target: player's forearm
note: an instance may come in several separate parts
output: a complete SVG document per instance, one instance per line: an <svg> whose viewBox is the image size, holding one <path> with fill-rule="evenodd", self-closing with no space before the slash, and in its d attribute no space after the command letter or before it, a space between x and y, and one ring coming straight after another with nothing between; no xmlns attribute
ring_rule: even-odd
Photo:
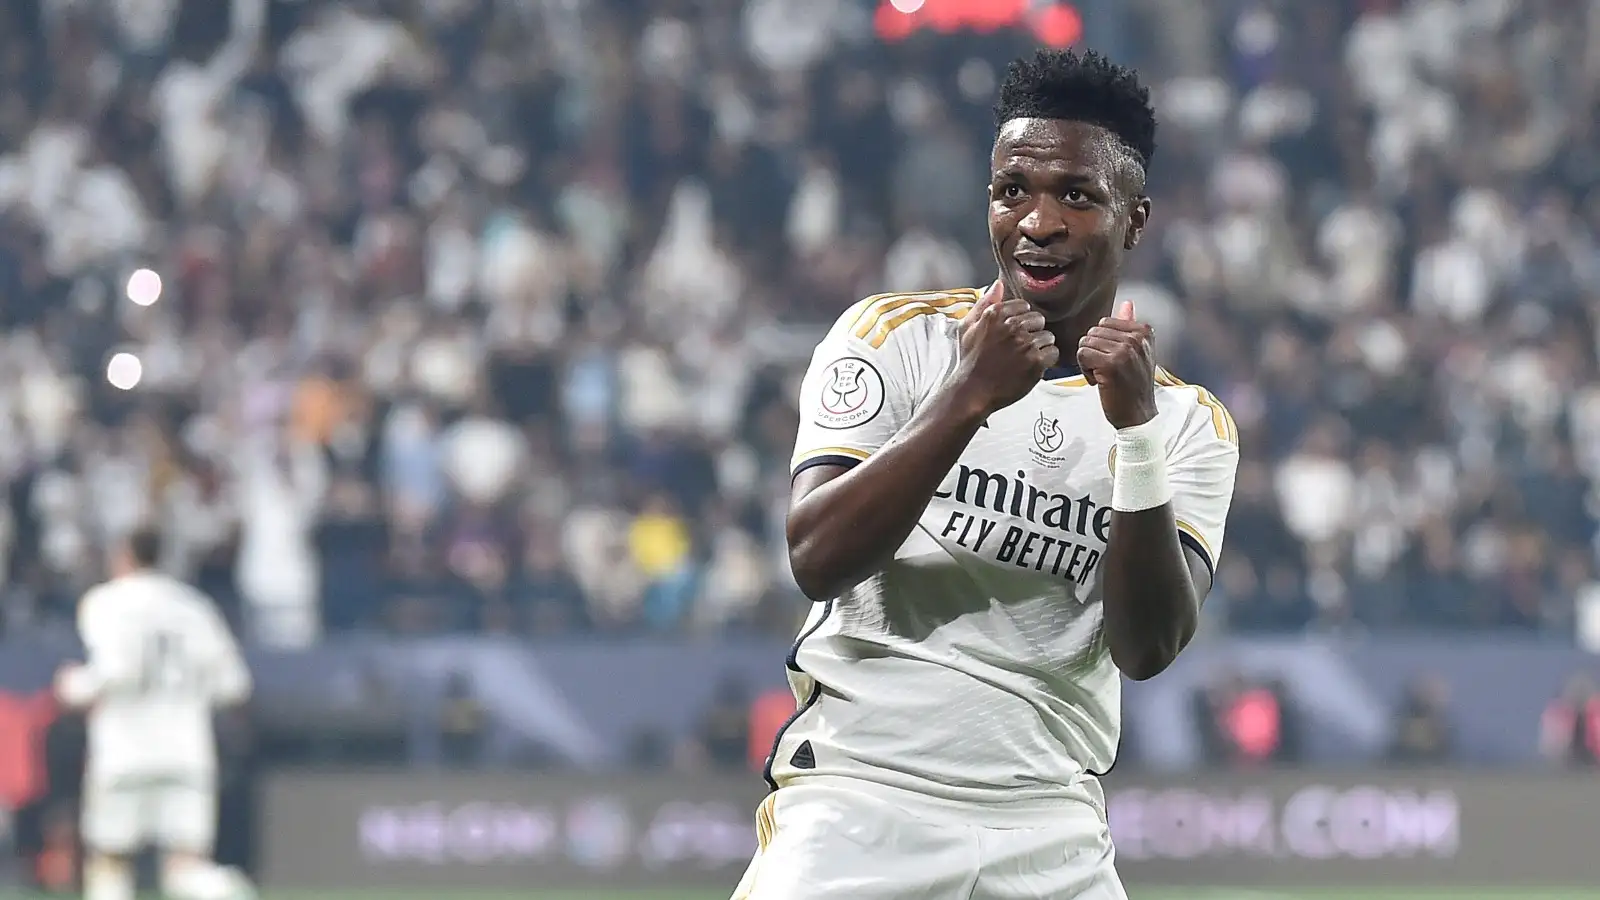
<svg viewBox="0 0 1600 900"><path fill-rule="evenodd" d="M87 665L73 665L64 668L57 673L54 690L57 700L64 706L70 709L83 709L93 704L103 691L103 684L99 673Z"/></svg>
<svg viewBox="0 0 1600 900"><path fill-rule="evenodd" d="M1106 636L1114 664L1127 676L1138 681L1154 677L1170 665L1192 637L1197 626L1199 604L1191 574L1178 534L1171 504L1135 512L1114 511L1102 574L1103 604Z"/></svg>
<svg viewBox="0 0 1600 900"><path fill-rule="evenodd" d="M791 507L787 521L789 556L793 573L803 592L815 601L832 597L880 570L906 540L941 483L984 422L988 412L978 400L954 383L937 394L890 442L863 463L810 491Z"/></svg>
<svg viewBox="0 0 1600 900"><path fill-rule="evenodd" d="M249 699L253 689L253 680L248 670L241 661L235 661L223 669L217 680L213 693L213 704L219 708L227 708L239 705Z"/></svg>
<svg viewBox="0 0 1600 900"><path fill-rule="evenodd" d="M137 690L139 683L137 672L122 666L92 661L68 667L58 673L55 688L57 699L70 708L87 708L107 696Z"/></svg>

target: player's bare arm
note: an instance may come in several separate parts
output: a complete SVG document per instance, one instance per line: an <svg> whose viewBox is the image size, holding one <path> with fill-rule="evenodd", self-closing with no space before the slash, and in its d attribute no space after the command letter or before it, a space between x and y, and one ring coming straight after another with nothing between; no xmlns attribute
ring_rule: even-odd
<svg viewBox="0 0 1600 900"><path fill-rule="evenodd" d="M829 598L880 570L911 532L936 491L989 415L1018 401L1034 387L1045 370L1058 362L1058 349L1042 315L1022 299L1005 299L998 284L983 297L963 322L960 366L924 407L885 446L859 466L818 465L798 473L792 486L787 531L790 562L797 584L813 601Z"/></svg>
<svg viewBox="0 0 1600 900"><path fill-rule="evenodd" d="M1171 501L1131 511L1115 501L1103 568L1103 597L1106 633L1113 660L1122 672L1137 681L1155 676L1171 664L1195 633L1199 606L1212 585L1209 568L1182 546ZM1120 451L1128 434L1148 452L1165 453L1164 443L1136 433L1156 419L1155 366L1151 351L1152 328L1136 319L1133 304L1123 303L1115 316L1103 318L1080 339L1076 356L1085 375L1097 388L1106 419L1118 430ZM1126 459L1118 462L1129 467L1162 461Z"/></svg>

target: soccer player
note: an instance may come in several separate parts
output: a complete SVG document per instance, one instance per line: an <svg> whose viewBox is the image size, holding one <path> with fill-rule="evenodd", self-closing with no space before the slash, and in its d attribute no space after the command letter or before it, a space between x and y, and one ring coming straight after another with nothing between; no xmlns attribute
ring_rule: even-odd
<svg viewBox="0 0 1600 900"><path fill-rule="evenodd" d="M254 894L240 873L212 863L216 802L213 709L243 701L251 691L251 678L227 626L206 595L154 570L162 548L157 533L140 529L112 554L112 580L85 593L77 617L87 662L65 666L56 677L56 695L66 705L88 711L88 747L81 829L87 853L84 876L86 900L133 900L135 888L131 857L149 844L162 849L161 891L172 900L234 900Z"/></svg>
<svg viewBox="0 0 1600 900"><path fill-rule="evenodd" d="M1143 188L1157 129L1148 94L1134 73L1092 53L1044 51L1012 64L999 94L988 197L989 229L999 277L990 288L869 297L844 314L818 348L804 384L786 537L795 578L815 603L786 666L800 708L778 737L766 772L773 789L757 815L760 848L735 896L752 900L1121 898L1098 776L1112 766L1120 736L1120 674L1143 681L1165 670L1191 638L1221 548L1238 458L1234 423L1216 398L1155 366L1149 329L1116 294L1124 256L1138 245L1152 210Z"/></svg>

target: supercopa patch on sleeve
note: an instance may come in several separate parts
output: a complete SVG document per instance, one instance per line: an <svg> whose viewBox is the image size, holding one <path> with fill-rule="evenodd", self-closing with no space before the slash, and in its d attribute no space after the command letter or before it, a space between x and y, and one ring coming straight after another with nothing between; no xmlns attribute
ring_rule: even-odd
<svg viewBox="0 0 1600 900"><path fill-rule="evenodd" d="M815 424L823 428L837 430L859 427L873 420L881 411L885 402L885 383L880 373L870 362L859 357L846 357L837 360L824 367L817 395L812 405Z"/></svg>

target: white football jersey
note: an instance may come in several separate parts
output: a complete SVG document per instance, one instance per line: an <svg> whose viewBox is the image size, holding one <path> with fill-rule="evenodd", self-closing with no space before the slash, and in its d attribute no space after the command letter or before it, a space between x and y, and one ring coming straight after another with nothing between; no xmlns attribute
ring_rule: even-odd
<svg viewBox="0 0 1600 900"><path fill-rule="evenodd" d="M1081 375L1042 381L1021 401L991 416L959 458L891 564L838 597L815 604L789 659L789 679L801 708L779 736L767 775L774 785L812 776L843 776L965 806L989 805L1009 813L1058 808L1064 797L1099 802L1097 776L1112 766L1120 738L1120 679L1103 638L1099 567L1109 538L1115 432L1104 416L1097 391ZM854 465L884 446L940 388L959 362L960 321L982 294L981 289L871 297L845 312L818 348L802 387L800 427L792 471L823 463ZM1218 400L1203 388L1184 384L1161 370L1155 388L1180 541L1214 567L1223 539L1238 458L1236 426Z"/></svg>
<svg viewBox="0 0 1600 900"><path fill-rule="evenodd" d="M87 666L100 690L88 714L88 768L90 778L109 780L171 775L204 777L215 771L215 754L212 716L215 706L243 701L251 690L251 677L229 629L209 598L187 584L155 572L143 572L111 580L87 592L78 611L79 632L87 654Z"/></svg>

